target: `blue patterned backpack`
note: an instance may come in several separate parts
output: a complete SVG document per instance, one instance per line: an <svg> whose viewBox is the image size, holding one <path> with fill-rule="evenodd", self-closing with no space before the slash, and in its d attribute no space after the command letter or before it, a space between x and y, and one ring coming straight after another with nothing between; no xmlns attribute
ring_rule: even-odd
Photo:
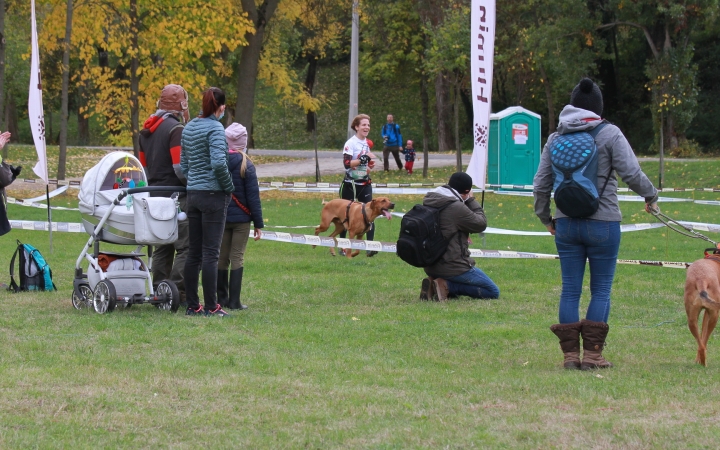
<svg viewBox="0 0 720 450"><path fill-rule="evenodd" d="M602 123L592 130L575 132L556 136L551 143L549 149L554 175L554 200L557 208L568 217L577 218L583 218L591 216L596 212L599 206L599 199L604 191L610 176L608 175L599 194L597 189L598 153L594 138L606 123Z"/></svg>

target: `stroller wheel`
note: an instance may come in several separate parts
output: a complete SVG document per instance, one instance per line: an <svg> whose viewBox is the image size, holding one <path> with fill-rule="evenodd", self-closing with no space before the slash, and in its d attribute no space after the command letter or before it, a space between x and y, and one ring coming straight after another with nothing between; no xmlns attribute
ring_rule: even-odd
<svg viewBox="0 0 720 450"><path fill-rule="evenodd" d="M92 289L86 284L80 284L77 290L73 288L72 297L72 304L75 309L79 310L91 307L93 300L94 295Z"/></svg>
<svg viewBox="0 0 720 450"><path fill-rule="evenodd" d="M168 280L164 280L159 283L155 292L155 296L162 302L155 305L161 310L175 312L178 310L180 302L180 297L178 289L175 283Z"/></svg>
<svg viewBox="0 0 720 450"><path fill-rule="evenodd" d="M95 311L100 314L107 312L111 312L115 309L116 303L116 291L113 283L109 280L102 280L97 283L94 291L93 304Z"/></svg>

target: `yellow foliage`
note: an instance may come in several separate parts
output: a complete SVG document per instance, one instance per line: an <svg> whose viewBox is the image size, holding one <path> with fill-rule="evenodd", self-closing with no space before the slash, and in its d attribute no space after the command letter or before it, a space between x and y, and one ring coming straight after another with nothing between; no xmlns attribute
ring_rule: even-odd
<svg viewBox="0 0 720 450"><path fill-rule="evenodd" d="M253 30L253 26L235 0L213 0L202 2L191 0L155 0L151 2L138 2L138 17L142 18L137 37L138 47L132 48L132 32L128 1L106 0L102 2L76 2L72 23L71 58L80 61L81 73L72 75L72 82L87 87L87 109L82 112L104 118L106 136L114 143L126 145L131 142L130 118L130 64L134 55L139 59L139 104L141 121L153 111L163 85L171 83L181 84L188 91L192 102L199 103L200 94L208 85L208 76L227 76L228 70L221 62L223 52L232 52L239 46L246 45L245 34ZM44 54L62 50L61 46L65 35L66 0L49 0L39 25L39 46ZM107 56L107 67L101 67L99 54L102 50Z"/></svg>

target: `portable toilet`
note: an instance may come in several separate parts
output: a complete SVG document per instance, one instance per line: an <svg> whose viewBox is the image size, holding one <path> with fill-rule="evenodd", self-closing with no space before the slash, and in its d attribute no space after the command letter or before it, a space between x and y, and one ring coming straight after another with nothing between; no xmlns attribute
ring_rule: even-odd
<svg viewBox="0 0 720 450"><path fill-rule="evenodd" d="M487 175L488 183L492 185L532 185L533 179L539 164L541 151L541 116L520 106L515 106L490 115L490 129L488 147L488 171Z"/></svg>

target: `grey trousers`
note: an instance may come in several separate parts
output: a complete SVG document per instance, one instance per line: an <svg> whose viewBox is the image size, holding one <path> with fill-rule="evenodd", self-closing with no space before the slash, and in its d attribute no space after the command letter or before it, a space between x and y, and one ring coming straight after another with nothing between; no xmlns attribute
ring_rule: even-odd
<svg viewBox="0 0 720 450"><path fill-rule="evenodd" d="M249 237L251 222L241 223L228 223L226 222L221 245L218 266L218 270L227 270L231 267L231 270L242 268L244 264L244 255Z"/></svg>

